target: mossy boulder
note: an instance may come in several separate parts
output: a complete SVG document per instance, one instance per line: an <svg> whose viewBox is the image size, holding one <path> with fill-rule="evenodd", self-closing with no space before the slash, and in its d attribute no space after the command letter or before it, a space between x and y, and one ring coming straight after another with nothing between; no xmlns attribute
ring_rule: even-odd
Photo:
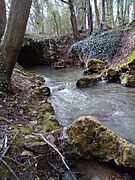
<svg viewBox="0 0 135 180"><path fill-rule="evenodd" d="M102 77L109 82L117 82L118 81L121 74L121 73L120 69L117 69L109 68L104 70L103 70L101 74Z"/></svg>
<svg viewBox="0 0 135 180"><path fill-rule="evenodd" d="M124 86L135 87L135 75L132 75L128 73L123 73L120 77L121 84Z"/></svg>
<svg viewBox="0 0 135 180"><path fill-rule="evenodd" d="M63 60L61 60L53 64L53 68L56 69L61 69L66 67L66 62Z"/></svg>
<svg viewBox="0 0 135 180"><path fill-rule="evenodd" d="M89 75L90 75L94 73L100 73L101 71L101 69L103 69L104 62L102 60L96 59L92 58L94 59L88 59L86 63L86 67L88 69L83 73Z"/></svg>
<svg viewBox="0 0 135 180"><path fill-rule="evenodd" d="M135 145L132 144L125 140L121 137L117 135L112 131L108 128L106 127L102 124L100 122L96 117L92 116L84 116L77 119L70 125L69 124L68 130L69 142L71 146L74 149L74 153L81 157L89 159L89 158L93 157L97 158L102 161L108 162L112 161L116 163L118 166L122 166L135 168L135 159L134 161L135 153Z"/></svg>
<svg viewBox="0 0 135 180"><path fill-rule="evenodd" d="M93 75L89 76L86 76L82 77L77 81L76 86L80 88L84 88L91 87L93 85L97 84L99 82L100 78L100 76L98 75Z"/></svg>

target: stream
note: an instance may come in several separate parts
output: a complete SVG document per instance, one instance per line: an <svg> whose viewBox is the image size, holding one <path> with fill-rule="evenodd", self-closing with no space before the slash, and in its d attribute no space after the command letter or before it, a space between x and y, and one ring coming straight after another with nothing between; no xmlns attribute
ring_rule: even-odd
<svg viewBox="0 0 135 180"><path fill-rule="evenodd" d="M127 140L135 144L135 88L130 88L124 87L119 84L107 83L103 81L96 85L89 88L85 88L81 89L76 87L76 81L81 77L84 70L83 68L74 67L72 68L62 69L56 70L48 67L38 66L37 67L33 67L28 71L36 72L44 75L46 84L51 90L51 95L49 100L52 104L57 118L60 124L66 126L72 122L75 119L83 115L93 115L97 117L101 122L112 130L117 134L123 137ZM103 180L98 175L97 179Z"/></svg>

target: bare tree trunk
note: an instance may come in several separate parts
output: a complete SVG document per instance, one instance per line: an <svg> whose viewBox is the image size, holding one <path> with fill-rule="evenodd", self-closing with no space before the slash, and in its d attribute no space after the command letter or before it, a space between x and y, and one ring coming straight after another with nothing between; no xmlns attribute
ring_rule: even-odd
<svg viewBox="0 0 135 180"><path fill-rule="evenodd" d="M133 20L135 17L135 1L133 0Z"/></svg>
<svg viewBox="0 0 135 180"><path fill-rule="evenodd" d="M130 13L130 0L125 0L125 6L124 15L124 19L126 24L129 23Z"/></svg>
<svg viewBox="0 0 135 180"><path fill-rule="evenodd" d="M107 10L107 14L109 22L113 27L114 25L114 21L113 10L113 6L114 0L109 0L107 1L106 2Z"/></svg>
<svg viewBox="0 0 135 180"><path fill-rule="evenodd" d="M6 25L6 13L5 0L0 0L0 39L1 39L4 33L4 32Z"/></svg>
<svg viewBox="0 0 135 180"><path fill-rule="evenodd" d="M72 26L74 39L77 40L79 36L77 25L76 14L75 16L74 6L72 0L69 0L68 2L71 15L70 18L71 20L71 24Z"/></svg>
<svg viewBox="0 0 135 180"><path fill-rule="evenodd" d="M6 82L3 82L4 84L6 83L10 86L11 77L15 63L18 57L21 47L25 32L27 22L29 15L32 0L12 0L10 10L8 22L3 39L1 43L1 49L0 64L4 65L3 66L3 69L0 74L1 75L2 74L4 75L4 79L2 79L2 82L3 80L5 81L6 79ZM6 72L6 76L5 78L5 74ZM0 76L0 80L1 80L1 76Z"/></svg>
<svg viewBox="0 0 135 180"><path fill-rule="evenodd" d="M92 11L92 7L90 3L90 0L86 0L86 11L88 22L88 27L89 35L92 33L93 29L93 24Z"/></svg>
<svg viewBox="0 0 135 180"><path fill-rule="evenodd" d="M105 22L106 20L105 5L105 0L102 0L102 22Z"/></svg>
<svg viewBox="0 0 135 180"><path fill-rule="evenodd" d="M96 22L98 27L100 27L100 18L99 11L97 5L97 0L94 0L94 5L96 17Z"/></svg>
<svg viewBox="0 0 135 180"><path fill-rule="evenodd" d="M120 24L120 0L117 0L117 15L116 20L118 23L119 26Z"/></svg>
<svg viewBox="0 0 135 180"><path fill-rule="evenodd" d="M124 0L120 0L120 9L121 7L120 12L121 24L121 26L124 22Z"/></svg>

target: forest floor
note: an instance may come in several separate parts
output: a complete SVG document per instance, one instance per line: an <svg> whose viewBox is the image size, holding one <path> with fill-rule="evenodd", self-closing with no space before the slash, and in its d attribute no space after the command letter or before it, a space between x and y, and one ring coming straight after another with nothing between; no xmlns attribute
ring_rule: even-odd
<svg viewBox="0 0 135 180"><path fill-rule="evenodd" d="M62 176L66 170L65 166L57 152L52 148L48 147L46 143L43 138L44 137L57 145L59 142L57 141L60 137L61 128L55 120L55 116L52 109L50 105L47 101L49 94L48 88L44 87L44 81L42 77L27 73L22 70L15 68L14 72L12 76L12 84L14 88L14 94L10 94L2 93L0 95L0 179L27 179L32 180L37 179L62 179ZM120 63L125 63L131 49L131 42L130 38L134 32L128 31L123 34L123 36L120 45L116 54L112 60L111 66L117 65ZM60 59L67 59L67 52L69 48L73 43L73 39L67 36L59 38L59 45ZM125 173L117 169L111 169L106 176L108 180L124 180ZM49 124L43 120L43 113L49 119L51 119L51 123ZM49 133L54 127L59 130L55 130L51 133ZM93 166L93 162L91 162L91 166ZM71 164L69 160L69 167ZM62 152L62 147L60 147L60 148ZM44 150L41 149L44 147Z"/></svg>

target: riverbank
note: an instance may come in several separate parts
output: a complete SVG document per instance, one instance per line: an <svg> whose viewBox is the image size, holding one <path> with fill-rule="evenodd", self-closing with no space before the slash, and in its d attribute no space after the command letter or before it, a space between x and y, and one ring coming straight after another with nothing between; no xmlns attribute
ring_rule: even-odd
<svg viewBox="0 0 135 180"><path fill-rule="evenodd" d="M14 70L12 78L12 85L14 93L12 94L1 93L0 96L0 153L1 157L0 162L0 179L7 178L12 179L34 179L39 176L44 178L45 180L48 175L48 178L55 177L57 173L55 172L51 172L55 170L51 165L50 157L54 163L60 164L57 158L54 157L53 151L50 151L48 148L44 150L44 146L46 146L42 139L31 134L36 133L46 133L51 131L57 129L61 128L55 117L53 109L51 105L47 100L50 94L49 88L45 86L44 78L42 76L29 73L17 66ZM46 162L46 168L44 168L44 162Z"/></svg>
<svg viewBox="0 0 135 180"><path fill-rule="evenodd" d="M49 147L44 141L39 134L42 135L52 143L59 146L59 150L64 154L62 149L66 147L60 144L61 130L54 130L57 129L61 129L61 127L56 120L53 109L51 105L47 100L50 94L49 88L44 85L44 79L40 76L26 72L17 68L15 68L12 79L13 79L12 83L14 88L14 94L1 94L0 109L1 114L0 121L1 125L0 129L1 147L1 155L0 174L1 180L4 176L4 178L28 179L39 178L47 179L59 177L57 179L66 178L65 172L67 171L61 159L57 153L54 149ZM101 179L105 177L109 179L113 179L119 177L119 179L124 179L126 176L126 172L122 171L117 168L110 167L106 164L103 169L100 170ZM72 160L67 158L67 164L74 169L72 169L76 174L78 179L85 179L87 176L87 172L78 170L82 167L76 167L76 162L78 165L78 159L72 157ZM91 166L97 167L97 163L95 159L87 163ZM94 177L98 176L97 172L95 171ZM102 164L98 164L99 170ZM75 171L80 171L79 174ZM103 177L101 172L103 170ZM86 161L81 161L84 163ZM74 177L70 177L71 179Z"/></svg>

